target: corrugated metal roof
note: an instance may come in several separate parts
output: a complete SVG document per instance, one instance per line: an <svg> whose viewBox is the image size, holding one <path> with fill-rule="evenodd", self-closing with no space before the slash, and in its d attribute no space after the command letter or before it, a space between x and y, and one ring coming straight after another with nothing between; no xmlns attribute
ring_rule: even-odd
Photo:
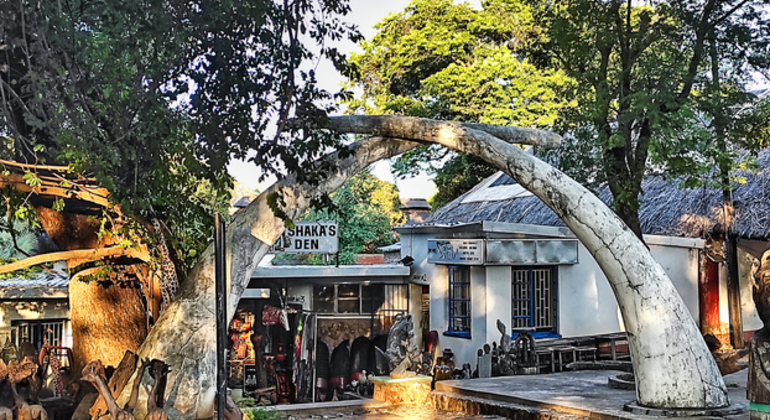
<svg viewBox="0 0 770 420"><path fill-rule="evenodd" d="M16 277L4 280L0 280L0 299L21 299L26 298L30 299L41 298L66 298L68 295L68 289L70 278L66 273L55 271L53 272L43 272L31 278L20 278Z"/></svg>

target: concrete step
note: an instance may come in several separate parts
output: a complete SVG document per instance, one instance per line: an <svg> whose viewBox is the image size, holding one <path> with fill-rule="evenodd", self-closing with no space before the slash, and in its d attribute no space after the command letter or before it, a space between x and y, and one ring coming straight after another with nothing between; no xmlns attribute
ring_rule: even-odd
<svg viewBox="0 0 770 420"><path fill-rule="evenodd" d="M457 412L462 412L468 415L494 415L516 420L580 420L590 418L590 417L561 412L554 410L497 400L488 399L451 392L439 391L432 391L433 404L437 410L441 410Z"/></svg>

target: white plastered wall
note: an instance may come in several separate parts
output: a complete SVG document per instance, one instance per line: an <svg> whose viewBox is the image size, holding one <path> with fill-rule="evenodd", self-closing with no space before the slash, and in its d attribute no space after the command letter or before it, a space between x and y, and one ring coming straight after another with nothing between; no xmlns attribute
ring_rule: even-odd
<svg viewBox="0 0 770 420"><path fill-rule="evenodd" d="M486 305L488 311L486 315L486 339L477 348L481 348L485 343L500 342L501 335L497 327L497 320L499 319L505 324L508 334L510 334L511 324L511 283L512 271L510 266L485 266L487 287L486 290Z"/></svg>
<svg viewBox="0 0 770 420"><path fill-rule="evenodd" d="M596 262L581 243L578 248L579 264L559 266L558 301L558 332L564 337L568 337L616 332L624 330L622 319L619 312L616 300L608 281ZM699 318L698 283L698 249L673 246L650 245L650 249L653 256L666 271L696 322Z"/></svg>
<svg viewBox="0 0 770 420"><path fill-rule="evenodd" d="M10 336L12 321L29 320L60 319L69 319L69 307L67 299L50 299L52 300L24 301L6 301L0 302L0 345L4 344ZM62 345L66 347L72 347L72 334L70 322L66 320L62 340Z"/></svg>
<svg viewBox="0 0 770 420"><path fill-rule="evenodd" d="M430 329L439 332L439 343L441 348L452 348L457 365L467 362L474 363L477 350L487 343L499 341L500 335L495 325L498 318L510 328L511 266L495 266L475 267L471 269L471 292L473 320L470 339L442 335L448 328L448 315L447 300L448 276L446 266L427 263L427 240L436 236L432 234L402 234L402 257L409 255L415 259L413 273L415 277L423 276L430 286ZM583 246L579 244L578 254L579 264L559 266L557 294L558 313L557 318L558 332L565 337L610 333L624 330L623 324L614 295L605 276L593 258ZM650 245L651 252L667 272L695 320L699 318L698 286L698 249L681 246L661 245Z"/></svg>

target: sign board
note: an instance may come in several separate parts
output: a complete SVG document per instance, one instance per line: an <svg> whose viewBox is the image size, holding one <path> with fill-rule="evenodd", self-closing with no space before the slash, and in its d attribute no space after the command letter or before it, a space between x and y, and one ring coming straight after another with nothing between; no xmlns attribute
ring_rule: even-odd
<svg viewBox="0 0 770 420"><path fill-rule="evenodd" d="M276 245L276 250L291 254L304 253L333 254L337 253L339 248L338 225L336 222L320 222L299 222L291 229L287 228L281 238L280 243Z"/></svg>
<svg viewBox="0 0 770 420"><path fill-rule="evenodd" d="M484 239L436 239L434 240L428 240L428 262L431 263L453 265L480 265L484 264Z"/></svg>
<svg viewBox="0 0 770 420"><path fill-rule="evenodd" d="M573 239L542 239L540 240L488 240L486 244L486 263L498 265L565 265L578 263L578 241Z"/></svg>
<svg viewBox="0 0 770 420"><path fill-rule="evenodd" d="M258 372L256 364L243 364L243 386L244 394L251 393L258 389Z"/></svg>

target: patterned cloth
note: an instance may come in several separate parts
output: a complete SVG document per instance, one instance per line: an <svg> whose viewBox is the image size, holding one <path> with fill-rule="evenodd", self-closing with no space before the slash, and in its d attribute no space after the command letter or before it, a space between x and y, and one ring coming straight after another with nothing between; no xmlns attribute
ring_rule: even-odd
<svg viewBox="0 0 770 420"><path fill-rule="evenodd" d="M161 293L164 307L167 307L177 290L179 285L176 269L173 262L170 258L170 254L158 219L153 219L153 226L159 238L158 248L161 254Z"/></svg>

